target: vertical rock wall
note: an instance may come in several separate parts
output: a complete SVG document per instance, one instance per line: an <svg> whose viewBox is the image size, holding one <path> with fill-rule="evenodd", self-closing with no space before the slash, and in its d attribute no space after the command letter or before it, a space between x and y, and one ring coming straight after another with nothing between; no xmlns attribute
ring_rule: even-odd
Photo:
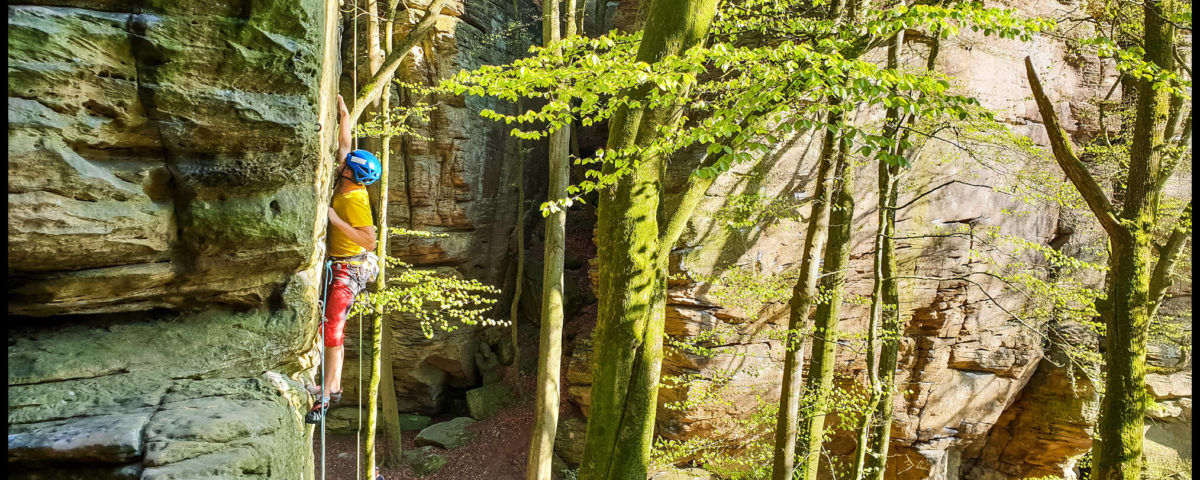
<svg viewBox="0 0 1200 480"><path fill-rule="evenodd" d="M37 0L9 6L9 315L16 319L8 342L9 474L18 478L308 478L313 471L308 428L301 419L308 403L298 381L312 364L302 356L313 350L317 320L317 240L322 236L332 141L332 112L336 70L335 2L301 1L164 2Z"/></svg>

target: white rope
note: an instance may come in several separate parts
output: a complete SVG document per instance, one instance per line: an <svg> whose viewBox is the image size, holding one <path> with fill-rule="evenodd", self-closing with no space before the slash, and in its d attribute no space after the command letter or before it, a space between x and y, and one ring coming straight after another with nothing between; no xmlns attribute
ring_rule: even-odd
<svg viewBox="0 0 1200 480"><path fill-rule="evenodd" d="M361 312L358 317L359 340L357 345L358 351L358 403L357 407L358 415L358 430L356 434L356 449L355 453L356 463L356 479L363 478L361 473L362 463L361 454L362 420L362 351L363 347L362 338L362 317ZM353 97L352 101L353 109L357 112L357 95L358 85L357 80L358 60L357 31L359 12L359 2L355 0L354 4L353 45L352 93ZM359 148L357 136L352 134L352 141L355 149Z"/></svg>

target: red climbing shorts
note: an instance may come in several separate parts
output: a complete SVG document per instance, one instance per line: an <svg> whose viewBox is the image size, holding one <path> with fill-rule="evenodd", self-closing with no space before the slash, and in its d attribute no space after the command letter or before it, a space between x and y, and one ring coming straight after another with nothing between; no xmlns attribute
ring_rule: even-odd
<svg viewBox="0 0 1200 480"><path fill-rule="evenodd" d="M331 277L329 281L325 311L324 331L326 347L343 346L345 321L348 313L358 292L358 286L352 277L353 271L359 267L342 263L333 263Z"/></svg>

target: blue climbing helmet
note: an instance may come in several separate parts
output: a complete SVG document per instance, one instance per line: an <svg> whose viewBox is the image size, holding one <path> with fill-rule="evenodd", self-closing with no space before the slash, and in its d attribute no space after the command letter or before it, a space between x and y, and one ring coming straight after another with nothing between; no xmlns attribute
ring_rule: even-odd
<svg viewBox="0 0 1200 480"><path fill-rule="evenodd" d="M346 163L353 173L356 182L366 185L370 185L379 179L382 171L382 167L380 162L374 155L367 151L363 150L355 150L346 156Z"/></svg>

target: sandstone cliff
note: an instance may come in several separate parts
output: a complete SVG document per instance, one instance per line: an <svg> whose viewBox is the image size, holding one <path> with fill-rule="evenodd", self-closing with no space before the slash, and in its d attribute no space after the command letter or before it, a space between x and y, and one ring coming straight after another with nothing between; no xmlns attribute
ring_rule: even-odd
<svg viewBox="0 0 1200 480"><path fill-rule="evenodd" d="M315 339L318 253L315 247L323 232L333 140L331 126L336 76L334 44L336 5L322 1L138 2L51 1L9 6L9 315L16 320L8 342L9 473L16 478L303 478L312 472L309 431L301 419L309 399L299 388Z"/></svg>

